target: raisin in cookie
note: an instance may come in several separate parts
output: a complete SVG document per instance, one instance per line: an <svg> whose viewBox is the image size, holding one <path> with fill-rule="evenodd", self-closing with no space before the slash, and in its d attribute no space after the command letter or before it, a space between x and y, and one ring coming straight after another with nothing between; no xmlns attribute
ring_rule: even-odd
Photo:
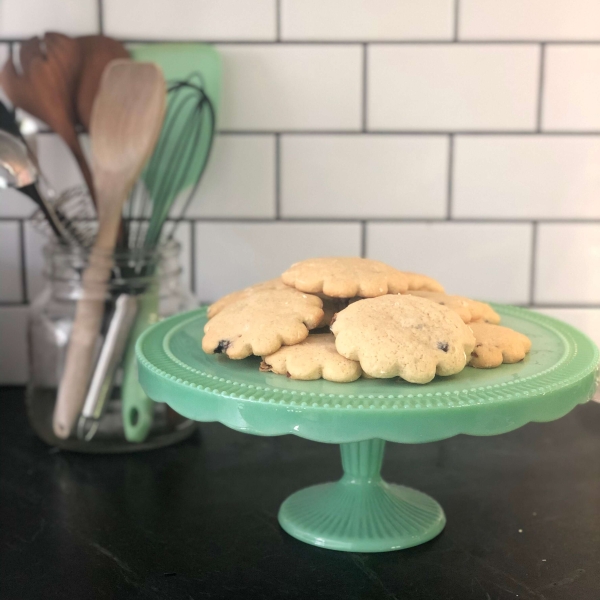
<svg viewBox="0 0 600 600"><path fill-rule="evenodd" d="M239 299L225 307L205 325L202 347L206 353L225 353L229 358L241 359L253 354L260 356L269 355L276 351L283 345L297 344L306 338L310 329L316 328L323 316L322 303L320 298L300 292L292 288L271 290L259 290Z"/></svg>
<svg viewBox="0 0 600 600"><path fill-rule="evenodd" d="M481 321L496 324L500 322L500 317L489 304L460 296L428 291L410 291L406 293L425 298L446 306L459 314L465 323L468 323Z"/></svg>
<svg viewBox="0 0 600 600"><path fill-rule="evenodd" d="M445 292L444 287L439 282L432 278L421 274L409 272L404 272L408 279L408 290L439 292Z"/></svg>
<svg viewBox="0 0 600 600"><path fill-rule="evenodd" d="M389 378L397 376L414 383L427 383L437 375L450 375L460 372L465 366L475 344L475 339L470 329L455 312L430 300L410 295L387 295L376 298L362 300L352 304L337 314L331 329L336 337L336 349L345 358L359 361L363 370L368 376L376 378Z"/></svg>
<svg viewBox="0 0 600 600"><path fill-rule="evenodd" d="M361 376L362 371L359 363L341 356L336 349L334 336L330 333L310 335L299 344L283 347L273 354L264 357L260 367L262 371L271 371L278 374L285 375L293 379L306 380L312 380L321 378L336 382L353 382Z"/></svg>
<svg viewBox="0 0 600 600"><path fill-rule="evenodd" d="M210 319L216 315L224 308L232 303L253 293L260 290L266 290L285 289L290 288L282 282L281 278L277 278L249 286L241 290L235 291L221 298L210 305L207 311L207 317Z"/></svg>
<svg viewBox="0 0 600 600"><path fill-rule="evenodd" d="M403 273L379 261L356 257L332 257L308 259L294 264L281 275L284 283L301 291L312 293L322 293L330 297L343 298L351 298L355 296L368 297L375 297L387 294L406 292L408 288L408 277Z"/></svg>
<svg viewBox="0 0 600 600"><path fill-rule="evenodd" d="M471 354L469 365L478 368L492 368L497 367L504 363L514 363L522 361L531 348L531 342L528 337L507 327L485 323L470 323L470 327L476 339L476 344Z"/></svg>

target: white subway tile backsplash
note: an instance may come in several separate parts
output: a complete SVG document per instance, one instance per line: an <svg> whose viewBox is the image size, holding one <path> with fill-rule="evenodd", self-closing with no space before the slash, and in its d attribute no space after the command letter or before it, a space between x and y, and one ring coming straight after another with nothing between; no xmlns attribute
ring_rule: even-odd
<svg viewBox="0 0 600 600"><path fill-rule="evenodd" d="M520 218L525 219L600 218L600 136L501 136L456 136L454 150L453 203L453 218Z"/></svg>
<svg viewBox="0 0 600 600"><path fill-rule="evenodd" d="M288 0L281 0L281 35L283 40L329 40L333 41L348 40L449 40L453 37L454 7L454 0L423 0L417 1L378 0Z"/></svg>
<svg viewBox="0 0 600 600"><path fill-rule="evenodd" d="M27 352L27 330L28 306L16 306L12 307L0 306L0 385L14 385L26 383L28 367Z"/></svg>
<svg viewBox="0 0 600 600"><path fill-rule="evenodd" d="M17 222L5 221L0 223L0 302L19 302L23 300L22 289L21 266L21 249L19 223Z"/></svg>
<svg viewBox="0 0 600 600"><path fill-rule="evenodd" d="M373 130L442 130L455 131L494 130L533 130L536 120L540 52L539 47L532 45L375 45L368 50L368 129Z"/></svg>
<svg viewBox="0 0 600 600"><path fill-rule="evenodd" d="M225 130L262 130L267 131L292 130L359 130L361 123L362 83L362 47L355 45L223 45L218 47L223 59L223 88L220 118L220 129Z"/></svg>
<svg viewBox="0 0 600 600"><path fill-rule="evenodd" d="M530 224L420 223L370 223L367 230L367 257L381 260L403 270L421 272L436 278L444 285L449 293L501 302L516 303L527 303L529 299L529 275L531 260L531 243L532 229Z"/></svg>
<svg viewBox="0 0 600 600"><path fill-rule="evenodd" d="M36 205L25 195L13 189L0 189L0 217L5 218L28 218L36 209Z"/></svg>
<svg viewBox="0 0 600 600"><path fill-rule="evenodd" d="M192 224L188 222L180 222L175 230L174 238L181 246L180 262L182 269L181 276L181 280L183 284L188 290L192 291L192 265L191 261L192 253ZM168 223L165 225L166 231L171 232L174 223Z"/></svg>
<svg viewBox="0 0 600 600"><path fill-rule="evenodd" d="M600 346L600 309L575 309L561 308L543 309L537 308L536 311L541 313L564 321L577 328L582 331L592 339L596 344Z"/></svg>
<svg viewBox="0 0 600 600"><path fill-rule="evenodd" d="M84 179L73 156L65 143L58 135L45 133L37 136L38 158L40 164L40 168L54 190L59 193L65 189L84 184ZM82 138L82 143L85 143L84 138Z"/></svg>
<svg viewBox="0 0 600 600"><path fill-rule="evenodd" d="M448 150L448 138L444 136L320 135L288 135L281 138L281 209L283 217L320 217L361 218L404 217L443 218L446 214Z"/></svg>
<svg viewBox="0 0 600 600"><path fill-rule="evenodd" d="M540 224L537 237L537 266L535 284L535 302L542 304L600 304L600 224Z"/></svg>
<svg viewBox="0 0 600 600"><path fill-rule="evenodd" d="M354 223L284 223L275 221L270 223L235 223L213 222L196 224L196 293L201 301L212 301L223 295L256 282L276 277L296 261L315 256L351 256L360 254L361 226Z"/></svg>
<svg viewBox="0 0 600 600"><path fill-rule="evenodd" d="M579 46L550 46L546 47L543 97L542 125L544 130L564 130L575 131L600 130L600 46L577 45Z"/></svg>
<svg viewBox="0 0 600 600"><path fill-rule="evenodd" d="M98 0L42 0L1 0L0 5L0 36L12 38L21 37L25 38L41 34L47 31L59 31L66 34L79 35L99 33L98 8Z"/></svg>
<svg viewBox="0 0 600 600"><path fill-rule="evenodd" d="M600 36L600 3L596 0L461 0L459 15L459 40L597 40Z"/></svg>
<svg viewBox="0 0 600 600"><path fill-rule="evenodd" d="M191 217L244 218L271 218L275 216L275 138L271 135L245 135L221 135L216 137L210 160L197 192L187 214Z"/></svg>
<svg viewBox="0 0 600 600"><path fill-rule="evenodd" d="M276 0L124 0L103 0L105 28L107 35L129 39L212 40L274 40L276 33Z"/></svg>
<svg viewBox="0 0 600 600"><path fill-rule="evenodd" d="M123 40L215 42L223 60L223 88L217 134L210 163L176 237L182 246L183 279L205 301L280 273L290 264L307 256L367 254L408 270L422 271L441 280L450 292L518 304L536 303L545 312L577 325L600 342L600 94L600 0L227 0L0 0L0 64L28 37L52 29L75 35L100 32ZM0 343L0 384L25 382L25 308L14 304L31 302L44 286L42 249L48 239L26 220L22 239L19 219L28 219L36 207L15 190L0 190L0 338L12 344ZM44 173L58 192L83 183L78 167L64 143L53 133L38 136L39 157Z"/></svg>

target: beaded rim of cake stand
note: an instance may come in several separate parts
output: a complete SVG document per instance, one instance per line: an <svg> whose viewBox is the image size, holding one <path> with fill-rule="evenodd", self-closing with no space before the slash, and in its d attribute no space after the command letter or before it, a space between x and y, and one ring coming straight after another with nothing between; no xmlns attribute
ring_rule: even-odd
<svg viewBox="0 0 600 600"><path fill-rule="evenodd" d="M571 332L586 337L569 326L549 317L515 307L495 305L500 312L508 316L523 317L551 331L561 339L568 350L558 362L543 371L518 380L445 392L433 392L390 394L347 394L341 389L339 394L291 390L274 386L267 387L242 382L210 374L188 365L176 357L170 349L169 343L173 336L191 322L204 316L206 308L201 309L171 328L164 337L161 350L163 356L146 357L144 346L149 336L156 335L156 330L149 330L140 337L137 346L138 358L144 367L158 376L190 388L243 401L328 409L373 409L377 410L436 409L503 402L550 393L558 389L567 387L596 370L598 362L598 349L592 344L595 349L594 361L585 360L585 365L593 365L582 371L578 359L577 343ZM163 321L160 325L166 326L171 321L181 319L180 315ZM168 365L170 374L156 363ZM513 394L514 385L518 386L518 391Z"/></svg>

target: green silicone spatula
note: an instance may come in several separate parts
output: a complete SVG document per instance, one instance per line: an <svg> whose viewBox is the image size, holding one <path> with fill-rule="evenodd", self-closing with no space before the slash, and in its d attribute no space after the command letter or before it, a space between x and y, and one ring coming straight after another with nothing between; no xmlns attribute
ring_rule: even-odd
<svg viewBox="0 0 600 600"><path fill-rule="evenodd" d="M199 85L210 101L211 110L202 114L202 119L211 119L200 123L192 100L199 96L191 90L188 96L184 90L174 94L168 93L165 122L154 154L143 173L142 178L152 202L152 210L144 243L145 247L153 247L158 243L163 226L175 201L183 192L192 188L197 182L205 167L212 143L217 108L220 100L221 82L221 60L215 49L205 44L153 44L135 46L130 50L134 60L156 63L162 70L169 88L179 82L190 82L194 85ZM140 298L140 307L124 359L124 377L122 389L122 404L124 427L126 439L131 442L144 442L151 428L153 421L153 405L138 383L134 349L136 340L145 328L158 318L158 297L156 292L150 292Z"/></svg>
<svg viewBox="0 0 600 600"><path fill-rule="evenodd" d="M152 211L144 245L151 247L157 243L163 226L175 201L182 192L195 184L206 163L212 143L217 108L220 98L221 76L221 63L219 54L212 46L201 44L155 44L134 47L131 54L136 60L153 62L160 66L170 89L178 82L186 81L200 86L210 101L211 111L199 112L194 103L193 89L186 95L184 89L178 94L169 94L166 119L154 155L143 172L142 178L152 201Z"/></svg>

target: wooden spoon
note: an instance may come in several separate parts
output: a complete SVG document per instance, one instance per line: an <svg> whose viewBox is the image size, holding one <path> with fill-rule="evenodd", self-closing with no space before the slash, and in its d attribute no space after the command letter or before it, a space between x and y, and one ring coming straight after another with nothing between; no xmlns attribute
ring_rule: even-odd
<svg viewBox="0 0 600 600"><path fill-rule="evenodd" d="M0 83L13 104L45 122L52 129L62 137L74 155L93 198L94 188L90 170L75 129L75 93L81 65L81 59L78 44L73 38L57 33L47 33L42 43L38 37L31 38L21 45L20 54L22 74L18 73L11 58L7 61L0 75Z"/></svg>
<svg viewBox="0 0 600 600"><path fill-rule="evenodd" d="M129 54L121 42L102 35L94 35L76 38L82 57L82 66L76 98L76 110L78 121L89 131L93 103L97 93L102 74L108 64L113 60L121 58L129 58Z"/></svg>
<svg viewBox="0 0 600 600"><path fill-rule="evenodd" d="M155 146L163 123L166 101L166 85L161 71L155 64L139 63L128 60L115 60L105 69L93 108L90 125L93 173L98 202L99 229L83 278L83 297L77 302L76 313L66 358L65 368L59 388L53 419L53 430L60 439L69 437L82 408L91 376L95 348L102 321L107 288L112 266L112 255L116 243L123 206L134 184Z"/></svg>

